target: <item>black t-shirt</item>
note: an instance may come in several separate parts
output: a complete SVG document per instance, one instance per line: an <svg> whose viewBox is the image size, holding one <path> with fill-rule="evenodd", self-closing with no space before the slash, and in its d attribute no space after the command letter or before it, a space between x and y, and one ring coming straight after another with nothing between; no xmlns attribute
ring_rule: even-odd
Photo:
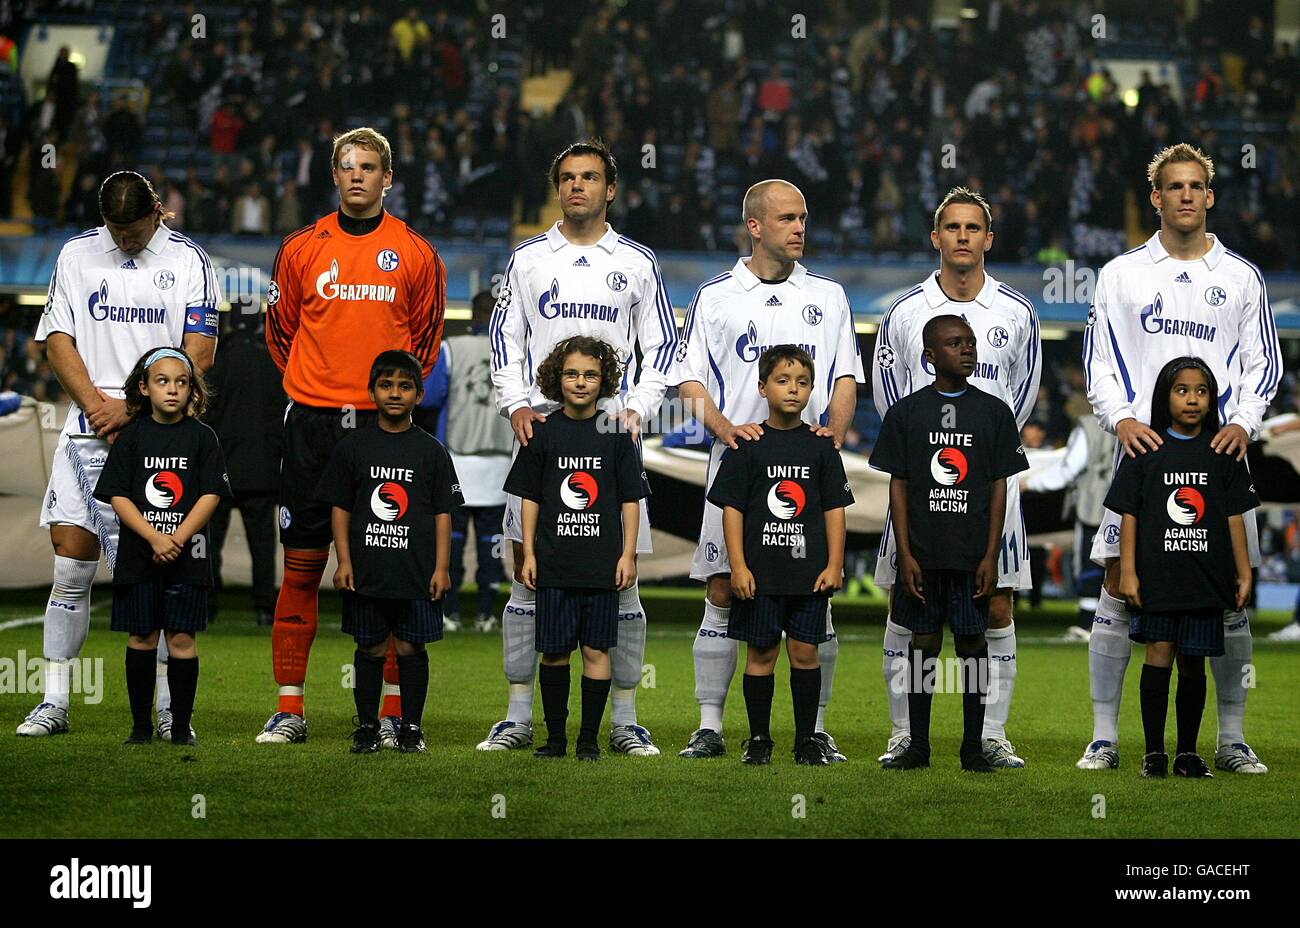
<svg viewBox="0 0 1300 928"><path fill-rule="evenodd" d="M558 409L543 422L534 424L534 438L525 446L521 446L504 485L506 492L539 503L539 514L535 545L538 587L615 589L615 574L623 543L621 504L645 498L649 493L638 450L627 432L599 430L598 423L604 416L575 421Z"/></svg>
<svg viewBox="0 0 1300 928"><path fill-rule="evenodd" d="M911 554L925 571L941 569L974 572L988 547L991 483L1028 468L1013 414L1003 401L970 385L958 396L945 396L931 385L916 391L898 401L888 410L869 465L908 482L907 519Z"/></svg>
<svg viewBox="0 0 1300 928"><path fill-rule="evenodd" d="M817 576L827 567L828 551L824 511L850 506L854 501L840 456L830 437L819 437L803 424L787 431L765 424L762 437L754 441L740 441L737 448L725 450L707 498L718 507L732 507L744 513L744 552L746 564L754 576L758 595L812 595Z"/></svg>
<svg viewBox="0 0 1300 928"><path fill-rule="evenodd" d="M128 497L149 523L166 534L173 534L204 495L232 496L217 435L210 427L188 416L173 424L161 424L149 417L138 418L120 431L112 446L94 492L95 498L110 503L114 496ZM153 547L136 532L123 525L119 535L113 582L118 585L137 583L160 576L168 582L211 587L213 579L206 527L196 532L177 559L169 564L153 564Z"/></svg>
<svg viewBox="0 0 1300 928"><path fill-rule="evenodd" d="M335 447L316 492L319 498L350 513L349 544L356 593L387 599L428 599L430 581L436 566L436 515L449 512L463 504L458 478L448 452L438 440L416 426L398 433L384 431L375 422L351 432Z"/></svg>
<svg viewBox="0 0 1300 928"><path fill-rule="evenodd" d="M1228 524L1229 516L1240 514L1259 505L1246 464L1229 454L1216 454L1210 446L1212 434L1206 429L1194 438L1179 438L1170 433L1158 450L1133 458L1123 457L1104 504L1117 513L1133 515L1138 519L1136 562L1143 608L1152 613L1235 606L1235 566Z"/></svg>

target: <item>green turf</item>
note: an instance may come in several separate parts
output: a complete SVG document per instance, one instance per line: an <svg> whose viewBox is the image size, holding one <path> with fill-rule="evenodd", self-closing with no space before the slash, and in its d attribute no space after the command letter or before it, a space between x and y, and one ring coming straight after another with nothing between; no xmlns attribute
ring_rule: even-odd
<svg viewBox="0 0 1300 928"><path fill-rule="evenodd" d="M256 746L252 739L274 707L268 633L231 608L199 641L203 664L196 721L201 743L195 750L160 744L128 750L119 744L130 726L122 672L124 637L110 632L100 599L84 656L104 658L105 687L101 704L73 703L71 735L25 740L0 732L4 774L0 779L0 835L45 837L278 836L1067 836L1292 836L1300 830L1294 797L1300 789L1300 650L1260 640L1281 618L1257 620L1258 687L1250 696L1247 734L1272 771L1262 778L1221 773L1208 782L1143 782L1137 774L1141 733L1137 709L1137 656L1130 667L1122 721L1124 766L1117 772L1080 772L1072 765L1090 735L1085 646L1051 643L1069 609L1019 617L1019 673L1010 730L1029 768L979 777L957 769L960 697L935 696L934 769L908 773L882 772L874 761L888 734L880 667L880 618L862 608L836 606L843 641L829 726L851 763L820 769L796 768L789 754L792 725L784 658L779 666L773 726L777 749L771 768L744 768L738 763L745 713L737 681L727 708L728 757L690 762L676 757L696 723L689 623L698 612L697 597L659 596L647 589L655 622L647 651L655 686L640 691L640 715L665 753L657 758L609 757L594 765L534 759L528 752L480 754L472 748L505 708L498 638L463 632L431 647L432 689L426 716L429 755L348 755L353 707L340 670L351 659L352 643L337 630L337 602L327 595L307 688L311 741L301 746ZM0 659L41 653L40 626L0 629ZM36 614L44 600L31 594L0 596L0 622ZM11 691L0 694L0 721L15 725L39 698ZM1215 712L1212 684L1201 746L1213 744ZM201 795L206 817L193 817ZM570 724L576 727L577 685Z"/></svg>

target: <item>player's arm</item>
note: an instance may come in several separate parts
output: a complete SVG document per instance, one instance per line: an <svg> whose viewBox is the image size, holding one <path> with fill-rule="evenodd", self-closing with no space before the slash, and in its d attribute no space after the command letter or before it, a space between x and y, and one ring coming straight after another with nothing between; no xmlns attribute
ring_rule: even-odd
<svg viewBox="0 0 1300 928"><path fill-rule="evenodd" d="M641 421L655 414L660 406L668 384L668 376L673 363L677 337L676 322L657 261L651 258L642 273L641 297L637 309L637 337L643 360L637 383L630 388L625 408L628 415L622 417L631 431L634 440L639 436Z"/></svg>
<svg viewBox="0 0 1300 928"><path fill-rule="evenodd" d="M737 439L755 440L761 437L763 429L759 423L751 423L735 425L721 413L702 382L692 380L679 384L679 396L685 401L687 413L701 423L710 434L733 449L738 448Z"/></svg>
<svg viewBox="0 0 1300 928"><path fill-rule="evenodd" d="M211 369L215 360L217 338L215 334L211 336L191 332L184 335L182 341L182 347L187 355L193 360L196 370L201 374L206 375Z"/></svg>
<svg viewBox="0 0 1300 928"><path fill-rule="evenodd" d="M209 257L200 249L191 252L186 299L186 309L182 340L182 347L191 358L200 374L206 374L214 362L218 329L218 309L222 298L219 285Z"/></svg>
<svg viewBox="0 0 1300 928"><path fill-rule="evenodd" d="M124 400L110 397L94 386L72 336L62 331L49 333L45 341L47 358L57 378L65 391L84 413L88 426L102 438L124 427L129 421Z"/></svg>
<svg viewBox="0 0 1300 928"><path fill-rule="evenodd" d="M1279 384L1282 371L1282 356L1271 305L1262 279L1252 277L1246 293L1245 308L1242 319L1239 350L1240 376L1236 382L1238 403L1231 420L1221 428L1211 441L1212 448L1218 453L1234 454L1238 460L1244 459L1249 442L1258 437L1262 420ZM1221 393L1233 384L1231 369L1228 374L1230 385L1220 385Z"/></svg>
<svg viewBox="0 0 1300 928"><path fill-rule="evenodd" d="M1050 492L1062 489L1070 485L1085 469L1088 457L1088 449L1086 433L1082 426L1076 426L1070 434L1063 457L1052 467L1038 472L1021 480L1020 485L1022 492Z"/></svg>
<svg viewBox="0 0 1300 928"><path fill-rule="evenodd" d="M1156 450L1163 444L1163 438L1148 426L1138 421L1132 403L1134 397L1127 366L1140 363L1139 357L1125 358L1117 340L1113 338L1113 327L1109 319L1108 296L1108 275L1104 269L1098 277L1090 321L1085 330L1083 354L1086 394L1102 427L1114 433L1130 458Z"/></svg>
<svg viewBox="0 0 1300 928"><path fill-rule="evenodd" d="M1137 516L1125 512L1122 516L1120 532L1120 596L1136 609L1141 609L1140 585L1136 569L1136 553L1138 526Z"/></svg>
<svg viewBox="0 0 1300 928"><path fill-rule="evenodd" d="M451 544L452 522L450 512L442 512L435 516L436 549L435 570L430 582L429 593L431 600L441 600L451 588L449 571Z"/></svg>
<svg viewBox="0 0 1300 928"><path fill-rule="evenodd" d="M1011 407L1015 416L1017 428L1023 428L1031 416L1039 391L1042 368L1042 351L1039 318L1032 307L1025 307L1028 316L1022 336L1021 350L1013 362L1009 374L1012 400Z"/></svg>
<svg viewBox="0 0 1300 928"><path fill-rule="evenodd" d="M532 437L532 422L545 419L532 411L529 402L531 384L525 374L527 347L527 330L526 307L531 296L518 261L518 255L513 255L508 265L504 283L493 310L489 328L491 343L491 370L498 411L511 420L517 439L525 446Z"/></svg>
<svg viewBox="0 0 1300 928"><path fill-rule="evenodd" d="M420 270L420 275L413 285L413 290L408 306L408 325L411 341L411 353L420 361L423 376L428 377L438 356L443 334L446 303L446 276L445 265L433 246L418 236L415 245L422 254L427 247L428 252Z"/></svg>
<svg viewBox="0 0 1300 928"><path fill-rule="evenodd" d="M1006 496L1006 478L997 478L990 483L990 508L989 531L985 553L977 567L975 598L990 596L996 589L998 574L996 564L1005 518Z"/></svg>
<svg viewBox="0 0 1300 928"><path fill-rule="evenodd" d="M637 574L636 548L640 522L639 501L631 500L621 503L621 517L623 537L623 547L616 569L616 586L620 591L629 589L636 580Z"/></svg>
<svg viewBox="0 0 1300 928"><path fill-rule="evenodd" d="M910 531L907 504L908 480L891 475L889 491L891 524L895 535L899 577L908 593L924 603L922 572L910 549Z"/></svg>
<svg viewBox="0 0 1300 928"><path fill-rule="evenodd" d="M835 380L829 400L827 424L837 450L841 448L848 429L852 422L857 402L857 383L852 376L844 375Z"/></svg>
<svg viewBox="0 0 1300 928"><path fill-rule="evenodd" d="M903 347L907 341L904 326L898 315L895 306L891 306L884 315L877 333L876 348L872 356L872 388L873 402L882 421L891 406L900 399L904 382L907 363Z"/></svg>
<svg viewBox="0 0 1300 928"><path fill-rule="evenodd" d="M846 528L846 510L842 507L824 510L824 520L828 551L827 565L816 579L813 592L834 591L841 586L843 578L843 569Z"/></svg>
<svg viewBox="0 0 1300 928"><path fill-rule="evenodd" d="M337 561L337 568L333 578L334 589L355 591L354 575L350 557L350 512L336 505L331 508L331 530Z"/></svg>
<svg viewBox="0 0 1300 928"><path fill-rule="evenodd" d="M1244 609L1249 600L1252 584L1252 578L1246 532L1242 515L1237 514L1229 517L1229 526L1236 579L1235 589L1236 593L1235 601L1237 610Z"/></svg>
<svg viewBox="0 0 1300 928"><path fill-rule="evenodd" d="M539 504L535 501L525 497L521 501L521 507L523 562L521 569L521 575L524 583L529 589L536 590L537 567L535 549L535 535L539 514Z"/></svg>
<svg viewBox="0 0 1300 928"><path fill-rule="evenodd" d="M302 299L301 284L302 270L297 259L298 250L314 226L307 226L284 239L273 262L272 277L267 293L266 341L272 359L282 374L286 369L295 336L300 324Z"/></svg>
<svg viewBox="0 0 1300 928"><path fill-rule="evenodd" d="M837 450L841 448L857 408L857 384L866 382L857 336L854 328L852 310L847 298L842 289L838 289L837 296L842 320L837 335L833 368L838 374L832 385L827 410L827 425Z"/></svg>
<svg viewBox="0 0 1300 928"><path fill-rule="evenodd" d="M732 506L726 506L723 510L723 522L724 538L731 566L731 586L733 594L740 599L749 600L755 598L756 586L755 579L745 560L743 540L743 528L744 512Z"/></svg>

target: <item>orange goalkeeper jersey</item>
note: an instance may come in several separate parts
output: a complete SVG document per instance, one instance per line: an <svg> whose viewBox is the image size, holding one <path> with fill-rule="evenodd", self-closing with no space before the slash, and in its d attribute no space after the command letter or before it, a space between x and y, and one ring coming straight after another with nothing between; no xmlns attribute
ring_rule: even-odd
<svg viewBox="0 0 1300 928"><path fill-rule="evenodd" d="M373 359L384 350L405 349L419 359L426 377L433 366L441 343L445 306L445 268L434 247L405 223L385 212L379 226L365 235L350 235L342 230L336 211L284 238L276 257L268 290L266 339L273 359L282 372L285 392L296 402L310 406L338 408L349 404L360 409L375 409L366 387Z"/></svg>

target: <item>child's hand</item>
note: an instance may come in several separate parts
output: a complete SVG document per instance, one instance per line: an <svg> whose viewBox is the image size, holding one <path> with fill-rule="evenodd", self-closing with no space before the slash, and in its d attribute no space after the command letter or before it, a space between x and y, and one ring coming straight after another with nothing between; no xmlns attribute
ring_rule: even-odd
<svg viewBox="0 0 1300 928"><path fill-rule="evenodd" d="M923 573L918 563L912 555L908 554L903 556L900 562L899 577L903 584L905 590L913 597L923 603L926 601L923 595Z"/></svg>
<svg viewBox="0 0 1300 928"><path fill-rule="evenodd" d="M536 590L536 578L537 568L535 555L530 554L526 554L523 561L520 569L522 581L529 590Z"/></svg>
<svg viewBox="0 0 1300 928"><path fill-rule="evenodd" d="M978 599L990 596L995 590L998 577L996 566L996 560L994 556L989 556L980 561L975 572L975 592L973 598Z"/></svg>
<svg viewBox="0 0 1300 928"><path fill-rule="evenodd" d="M429 585L429 593L431 600L437 601L442 599L451 589L451 581L447 570L436 571L431 578Z"/></svg>
<svg viewBox="0 0 1300 928"><path fill-rule="evenodd" d="M840 588L842 584L843 568L829 566L817 576L814 586L814 593L819 593L823 591L833 591Z"/></svg>
<svg viewBox="0 0 1300 928"><path fill-rule="evenodd" d="M355 591L353 567L350 562L344 562L339 564L333 577L333 585L336 590L340 590Z"/></svg>
<svg viewBox="0 0 1300 928"><path fill-rule="evenodd" d="M1120 596L1133 608L1137 610L1142 609L1139 580L1135 573L1122 573L1119 586Z"/></svg>
<svg viewBox="0 0 1300 928"><path fill-rule="evenodd" d="M746 567L733 567L731 577L731 584L733 595L741 599L748 600L754 599L756 591L755 579L751 571Z"/></svg>
<svg viewBox="0 0 1300 928"><path fill-rule="evenodd" d="M616 568L616 586L619 591L627 590L635 583L637 576L637 564L635 556L624 556L619 559Z"/></svg>
<svg viewBox="0 0 1300 928"><path fill-rule="evenodd" d="M148 540L154 555L155 563L168 563L176 559L183 547L174 536L155 531L153 535Z"/></svg>
<svg viewBox="0 0 1300 928"><path fill-rule="evenodd" d="M1239 610L1244 609L1250 598L1252 586L1252 578L1250 574L1237 577L1236 584L1236 608Z"/></svg>

